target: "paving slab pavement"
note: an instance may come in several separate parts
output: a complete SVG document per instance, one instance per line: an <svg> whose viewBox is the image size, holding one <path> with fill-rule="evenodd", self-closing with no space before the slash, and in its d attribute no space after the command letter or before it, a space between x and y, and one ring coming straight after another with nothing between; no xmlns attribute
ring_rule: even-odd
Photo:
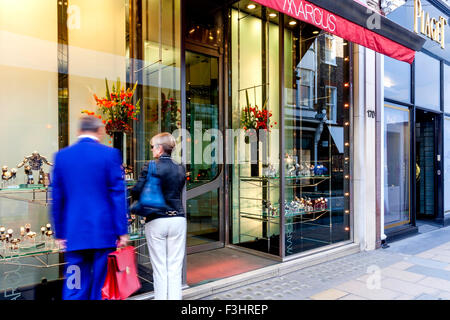
<svg viewBox="0 0 450 320"><path fill-rule="evenodd" d="M361 252L323 263L280 276L229 290L218 292L212 295L202 298L202 300L369 300L450 300L450 227L433 230L391 243L389 248Z"/></svg>

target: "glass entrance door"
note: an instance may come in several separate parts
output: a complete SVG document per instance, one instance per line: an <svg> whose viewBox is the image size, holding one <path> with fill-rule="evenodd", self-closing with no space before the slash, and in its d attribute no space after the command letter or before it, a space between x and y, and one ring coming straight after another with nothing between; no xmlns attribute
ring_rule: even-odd
<svg viewBox="0 0 450 320"><path fill-rule="evenodd" d="M222 147L220 133L222 128L220 94L221 81L220 72L220 56L187 50L185 54L186 64L186 126L190 135L187 140L187 172L188 176L187 187L187 220L188 226L187 239L188 253L191 253L223 246L222 209L223 202L221 198L223 182L221 161Z"/></svg>
<svg viewBox="0 0 450 320"><path fill-rule="evenodd" d="M416 217L419 219L434 219L436 215L437 194L436 189L438 171L436 157L436 122L437 115L434 113L418 110L416 112L416 197Z"/></svg>

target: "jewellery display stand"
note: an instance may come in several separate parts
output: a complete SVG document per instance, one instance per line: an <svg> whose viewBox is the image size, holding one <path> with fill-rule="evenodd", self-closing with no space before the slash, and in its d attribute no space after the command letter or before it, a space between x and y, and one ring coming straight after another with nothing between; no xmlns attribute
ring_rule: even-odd
<svg viewBox="0 0 450 320"><path fill-rule="evenodd" d="M63 273L64 262L62 249L54 239L49 213L50 197L51 193L48 187L34 184L35 185L21 185L14 188L0 188L0 280L0 300L7 299L13 295L19 299L25 299L29 296L33 296L35 288L40 285L43 278L47 282L61 281ZM130 244L135 246L137 256L139 276L143 287L139 292L152 291L153 287L150 262L144 231L144 220L138 216L129 216L129 228ZM127 181L127 189L132 188L136 181Z"/></svg>
<svg viewBox="0 0 450 320"><path fill-rule="evenodd" d="M267 243L267 248L256 248L268 253L277 254L276 250L278 246L281 217L279 198L280 182L280 177L272 170L268 170L268 176L253 177L240 175L239 180L240 185L239 192L239 244L252 248L252 245L244 245L248 243L263 242ZM317 187L330 181L330 175L316 175L309 170L303 172L297 171L299 175L291 176L287 175L284 180L286 193L285 212L286 252L291 254L294 233L294 229L315 225L331 229L331 224L325 225L317 221L330 213L328 201L329 193L320 192ZM306 238L302 236L301 240L316 241L320 242L322 240Z"/></svg>
<svg viewBox="0 0 450 320"><path fill-rule="evenodd" d="M47 187L39 186L30 186L13 189L0 189L0 205L2 210L0 220L0 224L6 229L12 233L11 239L1 240L0 251L0 264L14 258L39 256L43 254L58 253L59 249L54 242L53 236L53 232L49 223L48 209L49 201L49 191ZM40 227L48 224L45 237L41 236Z"/></svg>

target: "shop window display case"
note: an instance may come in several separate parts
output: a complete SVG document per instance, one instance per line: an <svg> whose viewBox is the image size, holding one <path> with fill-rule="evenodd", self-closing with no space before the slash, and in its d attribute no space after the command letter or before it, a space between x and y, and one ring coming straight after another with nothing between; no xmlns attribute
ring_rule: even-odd
<svg viewBox="0 0 450 320"><path fill-rule="evenodd" d="M322 31L313 26L278 15L267 8L257 6L251 9L248 1L240 1L234 5L230 12L231 33L232 91L230 102L233 112L231 122L234 129L244 131L234 139L234 158L231 199L233 227L231 231L232 243L240 247L256 250L282 260L296 254L350 239L351 123L351 81L350 74L351 56L351 44L340 38ZM269 117L258 116L256 135L249 129L255 129L246 112L256 108L257 112L267 109Z"/></svg>
<svg viewBox="0 0 450 320"><path fill-rule="evenodd" d="M62 283L64 266L64 249L60 247L53 237L53 228L49 211L51 202L51 189L43 185L24 185L15 186L4 184L0 190L0 300L57 300L61 298ZM153 291L151 268L143 227L144 221L137 216L129 215L129 231L131 243L136 248L139 276L142 287L136 294ZM128 181L128 189L133 186L134 182Z"/></svg>

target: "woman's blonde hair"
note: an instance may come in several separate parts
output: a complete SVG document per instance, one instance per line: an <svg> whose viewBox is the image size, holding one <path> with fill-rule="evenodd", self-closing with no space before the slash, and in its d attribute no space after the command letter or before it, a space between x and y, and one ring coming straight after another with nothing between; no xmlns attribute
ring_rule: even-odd
<svg viewBox="0 0 450 320"><path fill-rule="evenodd" d="M163 149L166 154L171 155L172 152L176 145L176 141L172 134L171 134L167 132L163 132L163 133L158 134L153 137L152 138L150 142L151 145L154 146L160 145Z"/></svg>

